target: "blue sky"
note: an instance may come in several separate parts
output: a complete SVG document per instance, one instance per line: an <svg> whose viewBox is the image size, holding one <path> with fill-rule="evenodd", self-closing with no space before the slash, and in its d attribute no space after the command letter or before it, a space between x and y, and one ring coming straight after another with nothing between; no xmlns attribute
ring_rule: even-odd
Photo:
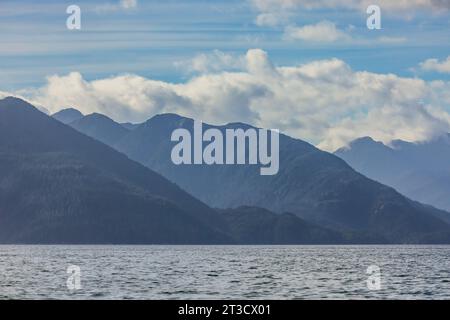
<svg viewBox="0 0 450 320"><path fill-rule="evenodd" d="M348 8L327 8L315 10L300 8L290 9L290 24L301 25L313 24L323 20L332 21L339 28L346 30L352 25L351 35L364 43L311 43L303 41L290 41L283 38L284 26L257 26L254 21L260 12L251 1L228 0L150 1L139 0L135 8L126 9L120 7L119 1L49 1L3 1L0 5L0 34L3 42L0 51L0 87L6 91L44 83L47 75L80 71L88 80L128 72L173 82L183 81L187 75L173 65L175 61L182 61L201 53L218 49L225 52L241 54L252 48L260 48L268 52L275 65L288 65L335 57L344 60L354 69L385 73L390 72L405 76L415 76L410 69L429 58L445 59L450 51L450 30L448 14L423 14L418 10L411 18L400 12L382 12L382 30L367 30L366 25L366 13ZM68 31L64 25L68 15L64 12L69 4L78 4L82 10L82 31ZM389 37L403 39L398 43L380 43L375 40L380 37ZM419 76L427 79L438 78L448 79L448 75L424 73Z"/></svg>
<svg viewBox="0 0 450 320"><path fill-rule="evenodd" d="M103 112L117 120L142 121L158 112L177 112L212 122L243 121L262 126L278 128L328 149L336 148L361 135L370 135L386 142L399 138L412 141L425 140L442 131L450 131L450 97L447 93L450 85L450 26L449 3L441 0L381 1L355 0L240 0L191 0L187 1L117 0L81 0L61 1L1 0L0 8L0 96L10 93L25 97L53 112L66 106L76 106L84 112ZM369 30L366 26L366 6L373 3L381 6L382 30ZM71 4L79 5L82 13L82 30L66 29L66 8ZM374 119L389 118L384 127L375 124ZM270 109L271 104L282 106L280 110ZM296 95L309 84L303 95ZM416 102L425 105L416 110ZM293 80L292 73L301 80ZM212 92L207 97L203 91Z"/></svg>

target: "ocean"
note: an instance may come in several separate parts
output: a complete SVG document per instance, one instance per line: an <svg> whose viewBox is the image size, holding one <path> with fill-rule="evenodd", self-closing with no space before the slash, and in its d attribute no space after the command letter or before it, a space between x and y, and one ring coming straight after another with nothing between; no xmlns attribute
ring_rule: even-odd
<svg viewBox="0 0 450 320"><path fill-rule="evenodd" d="M450 246L111 246L52 246L6 245L0 247L0 299L450 299Z"/></svg>

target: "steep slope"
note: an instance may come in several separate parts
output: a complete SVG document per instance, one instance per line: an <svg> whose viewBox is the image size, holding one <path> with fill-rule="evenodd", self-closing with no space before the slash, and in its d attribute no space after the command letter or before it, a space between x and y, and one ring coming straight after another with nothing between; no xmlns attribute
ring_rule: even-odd
<svg viewBox="0 0 450 320"><path fill-rule="evenodd" d="M361 138L350 143L348 147L337 150L335 154L343 159L355 169L368 177L393 187L403 194L415 200L446 210L450 210L450 134L422 143L410 143L398 140L392 142L392 146L387 146L370 138Z"/></svg>
<svg viewBox="0 0 450 320"><path fill-rule="evenodd" d="M67 108L69 109L64 109L52 115L53 118L65 124L68 124L72 122L80 119L83 118L83 114L79 111L73 108Z"/></svg>
<svg viewBox="0 0 450 320"><path fill-rule="evenodd" d="M68 124L77 130L106 144L110 145L115 143L125 136L130 130L126 128L120 124L105 116L97 113L93 113L75 121Z"/></svg>
<svg viewBox="0 0 450 320"><path fill-rule="evenodd" d="M226 222L217 213L164 178L105 145L92 139L49 117L20 99L8 98L0 101L0 243L233 243L232 239L226 235Z"/></svg>
<svg viewBox="0 0 450 320"><path fill-rule="evenodd" d="M258 166L242 165L237 166L174 165L170 159L171 150L174 145L170 140L171 133L177 128L186 128L192 132L193 120L170 114L154 117L126 136L113 146L117 149L175 182L190 193L211 206L220 208L237 207L242 205L261 207L280 213L291 212L311 222L327 227L362 234L366 237L375 238L382 242L410 243L423 242L449 242L449 226L435 216L448 214L429 207L418 205L398 193L393 189L371 180L356 172L342 160L331 154L319 150L307 143L284 135L280 135L280 172L274 176L260 176ZM232 124L216 128L222 131L243 124Z"/></svg>

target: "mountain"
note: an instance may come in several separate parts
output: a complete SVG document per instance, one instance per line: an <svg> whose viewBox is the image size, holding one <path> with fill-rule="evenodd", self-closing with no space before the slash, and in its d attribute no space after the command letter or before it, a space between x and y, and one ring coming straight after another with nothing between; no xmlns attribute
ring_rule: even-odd
<svg viewBox="0 0 450 320"><path fill-rule="evenodd" d="M335 154L344 160L355 169L368 177L393 187L403 194L415 200L446 210L450 210L450 134L441 136L430 141L421 143L411 143L399 140L393 141L389 147L368 137L358 139L350 143L348 147L337 150Z"/></svg>
<svg viewBox="0 0 450 320"><path fill-rule="evenodd" d="M235 209L219 210L231 227L231 232L238 243L247 244L275 244L279 245L286 244L317 244L346 243L347 239L340 233L313 225L294 215L289 213L277 214L261 208L243 206Z"/></svg>
<svg viewBox="0 0 450 320"><path fill-rule="evenodd" d="M334 243L342 238L338 233L303 222L294 216L283 220L275 214L259 208L248 208L240 210L241 220L235 217L236 210L219 212L210 208L151 170L129 159L124 155L101 143L47 116L20 99L8 98L0 101L0 243L55 244L231 244L286 243L293 244L316 243ZM260 235L259 228L266 226L268 235ZM271 222L277 223L275 229Z"/></svg>
<svg viewBox="0 0 450 320"><path fill-rule="evenodd" d="M247 206L261 207L279 213L290 212L307 221L324 227L361 236L384 243L404 243L449 242L449 225L441 220L449 214L430 207L421 205L406 198L393 189L367 178L354 170L342 160L336 156L319 150L308 143L280 134L280 172L273 176L260 176L259 166L243 165L228 166L186 165L177 166L172 163L170 155L174 144L170 140L171 133L179 127L193 131L193 120L173 114L166 114L154 117L129 133L112 146L131 158L158 172L210 206L220 208ZM242 123L215 127L223 132L227 128L242 127ZM205 125L205 130L211 126Z"/></svg>
<svg viewBox="0 0 450 320"><path fill-rule="evenodd" d="M127 129L120 124L105 116L97 113L94 113L83 117L68 124L77 130L104 143L109 145L113 144L125 136L130 130Z"/></svg>
<svg viewBox="0 0 450 320"><path fill-rule="evenodd" d="M68 124L74 121L81 119L84 115L79 111L73 108L69 108L60 111L52 115L53 118L65 124Z"/></svg>
<svg viewBox="0 0 450 320"><path fill-rule="evenodd" d="M141 125L141 124L132 123L128 122L124 123L120 123L120 125L124 127L124 128L129 130L130 131L134 130L135 129Z"/></svg>
<svg viewBox="0 0 450 320"><path fill-rule="evenodd" d="M230 243L234 242L226 233L226 223L217 213L164 178L105 145L90 138L40 112L32 106L21 100L12 97L0 101L0 243Z"/></svg>

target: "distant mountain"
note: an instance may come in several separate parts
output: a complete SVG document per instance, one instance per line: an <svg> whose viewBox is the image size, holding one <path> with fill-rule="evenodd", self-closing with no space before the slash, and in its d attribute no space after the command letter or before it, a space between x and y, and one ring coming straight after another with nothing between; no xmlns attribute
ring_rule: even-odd
<svg viewBox="0 0 450 320"><path fill-rule="evenodd" d="M69 108L60 111L52 115L53 118L65 124L68 124L74 121L81 119L84 115L79 111L73 108Z"/></svg>
<svg viewBox="0 0 450 320"><path fill-rule="evenodd" d="M132 123L128 122L124 123L120 123L120 125L121 125L125 128L131 131L135 129L141 125L141 124Z"/></svg>
<svg viewBox="0 0 450 320"><path fill-rule="evenodd" d="M0 99L0 243L55 244L233 244L284 243L295 244L340 242L342 238L339 234L304 222L295 217L277 215L262 209L249 208L219 212L205 205L162 177L107 146L86 136L40 112L32 106L21 100L13 98ZM235 216L238 211L241 217Z"/></svg>
<svg viewBox="0 0 450 320"><path fill-rule="evenodd" d="M421 143L411 143L399 140L393 141L390 147L367 137L355 140L346 147L338 150L334 153L343 159L355 169L368 177L393 187L405 195L415 200L446 210L450 210L450 135L445 135L427 142Z"/></svg>
<svg viewBox="0 0 450 320"><path fill-rule="evenodd" d="M160 173L212 207L225 208L244 206L261 207L279 213L290 212L307 221L324 227L361 236L380 242L397 243L449 242L449 226L440 219L449 213L416 203L406 198L391 188L371 180L356 172L342 160L333 155L319 150L307 143L284 135L280 135L280 172L274 176L260 176L259 167L247 165L224 166L190 165L175 166L170 159L171 150L174 145L170 140L171 133L177 128L184 128L193 131L193 120L172 114L156 116L129 133L112 146L133 159ZM220 130L242 126L242 123L216 127ZM211 126L205 125L205 129Z"/></svg>
<svg viewBox="0 0 450 320"><path fill-rule="evenodd" d="M130 130L125 128L125 127L109 118L101 114L95 113L83 117L68 124L79 131L104 143L110 145L115 143L126 135Z"/></svg>
<svg viewBox="0 0 450 320"><path fill-rule="evenodd" d="M239 243L246 244L316 244L345 243L349 241L340 233L316 226L307 222L292 214L287 213L277 214L261 208L243 206L235 209L219 210L224 218L228 221L231 228L231 232ZM367 239L361 241L367 242Z"/></svg>

